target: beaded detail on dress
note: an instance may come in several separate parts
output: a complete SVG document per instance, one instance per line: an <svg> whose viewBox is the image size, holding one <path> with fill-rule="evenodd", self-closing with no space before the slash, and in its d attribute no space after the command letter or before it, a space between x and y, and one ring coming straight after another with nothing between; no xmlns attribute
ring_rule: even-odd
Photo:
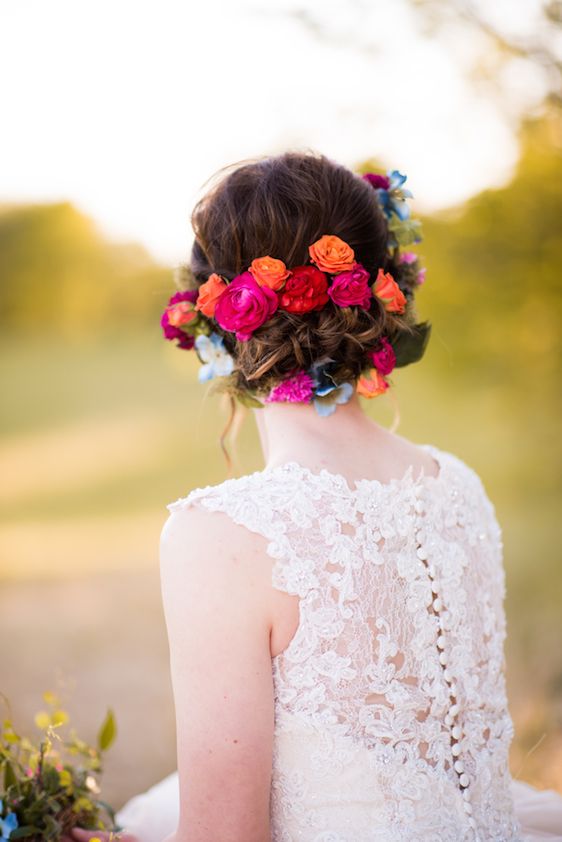
<svg viewBox="0 0 562 842"><path fill-rule="evenodd" d="M318 474L294 462L202 488L168 506L171 511L194 505L226 513L234 522L266 538L274 588L299 597L299 626L287 649L272 659L275 699L275 729L271 805L272 842L517 842L521 839L513 810L507 755L514 730L507 706L504 677L505 595L501 529L479 476L455 455L425 443L439 468L438 474L413 476L413 467L388 483L363 478L351 485L341 476L322 469Z"/></svg>

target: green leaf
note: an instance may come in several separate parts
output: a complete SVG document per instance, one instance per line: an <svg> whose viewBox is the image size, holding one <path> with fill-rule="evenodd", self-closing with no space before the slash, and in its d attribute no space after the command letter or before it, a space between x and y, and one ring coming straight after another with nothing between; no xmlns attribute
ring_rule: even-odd
<svg viewBox="0 0 562 842"><path fill-rule="evenodd" d="M403 220L393 217L389 222L389 229L394 235L397 241L400 246L406 246L421 240L422 238L422 225L420 220L410 218Z"/></svg>
<svg viewBox="0 0 562 842"><path fill-rule="evenodd" d="M96 806L105 809L111 820L114 825L115 823L115 811L113 807L107 802L99 799L94 802Z"/></svg>
<svg viewBox="0 0 562 842"><path fill-rule="evenodd" d="M4 771L4 788L7 789L11 786L17 785L17 778L15 774L14 770L10 762L6 761Z"/></svg>
<svg viewBox="0 0 562 842"><path fill-rule="evenodd" d="M421 359L425 351L431 331L431 323L427 321L413 326L413 333L411 334L405 331L398 334L397 338L392 338L391 343L396 355L396 367L403 367Z"/></svg>
<svg viewBox="0 0 562 842"><path fill-rule="evenodd" d="M109 708L104 722L98 734L98 746L101 751L106 751L111 745L116 737L117 731L115 718L112 710Z"/></svg>
<svg viewBox="0 0 562 842"><path fill-rule="evenodd" d="M12 831L10 835L10 840L24 838L38 834L41 832L41 829L37 827L30 825L19 827Z"/></svg>

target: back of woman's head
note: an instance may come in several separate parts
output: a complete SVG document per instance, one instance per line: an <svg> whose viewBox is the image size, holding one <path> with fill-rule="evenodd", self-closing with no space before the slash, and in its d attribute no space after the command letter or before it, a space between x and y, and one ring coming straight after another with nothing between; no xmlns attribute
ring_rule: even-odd
<svg viewBox="0 0 562 842"><path fill-rule="evenodd" d="M378 347L383 336L390 340L412 333L416 318L413 301L416 273L411 263L400 260L398 248L390 248L388 219L370 182L321 154L287 152L280 155L247 162L220 172L214 184L195 206L192 216L194 238L186 286L197 290L214 273L228 283L246 271L256 257L268 255L284 262L287 267L303 266L309 259L309 247L326 234L339 238L353 250L356 260L374 279L380 269L391 272L407 302L403 312L390 312L380 298L373 296L369 307L354 306L342 307L329 300L323 308L297 313L280 308L245 341L239 341L234 333L214 324L213 328L221 337L234 362L233 372L221 383L223 389L242 399L249 394L262 398L293 372L307 369L320 360L329 360L333 382L355 382L372 363L369 355Z"/></svg>

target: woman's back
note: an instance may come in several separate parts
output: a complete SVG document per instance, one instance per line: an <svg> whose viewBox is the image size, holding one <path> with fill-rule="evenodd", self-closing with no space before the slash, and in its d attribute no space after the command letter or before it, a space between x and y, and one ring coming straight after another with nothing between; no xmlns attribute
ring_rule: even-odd
<svg viewBox="0 0 562 842"><path fill-rule="evenodd" d="M503 675L504 593L501 534L492 506L476 473L458 458L429 444L421 446L439 468L435 474L410 468L388 482L365 478L352 483L326 469L315 472L293 461L195 491L170 506L172 510L195 506L225 513L232 521L265 538L274 588L299 599L299 624L287 647L272 659L275 702L275 725L271 803L272 839L324 842L396 842L406 840L516 840L507 756L513 729L507 708Z"/></svg>

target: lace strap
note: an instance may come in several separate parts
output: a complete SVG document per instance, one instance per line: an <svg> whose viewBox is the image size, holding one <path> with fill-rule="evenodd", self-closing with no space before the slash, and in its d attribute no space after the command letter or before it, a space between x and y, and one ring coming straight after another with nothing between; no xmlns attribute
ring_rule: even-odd
<svg viewBox="0 0 562 842"><path fill-rule="evenodd" d="M228 480L217 485L193 489L187 496L167 505L168 511L173 512L197 506L212 512L221 512L227 515L233 522L266 539L266 552L273 561L272 576L273 587L289 594L304 597L317 583L312 559L300 558L287 534L287 523L280 500L275 503L263 482L259 483L260 471L255 474Z"/></svg>

